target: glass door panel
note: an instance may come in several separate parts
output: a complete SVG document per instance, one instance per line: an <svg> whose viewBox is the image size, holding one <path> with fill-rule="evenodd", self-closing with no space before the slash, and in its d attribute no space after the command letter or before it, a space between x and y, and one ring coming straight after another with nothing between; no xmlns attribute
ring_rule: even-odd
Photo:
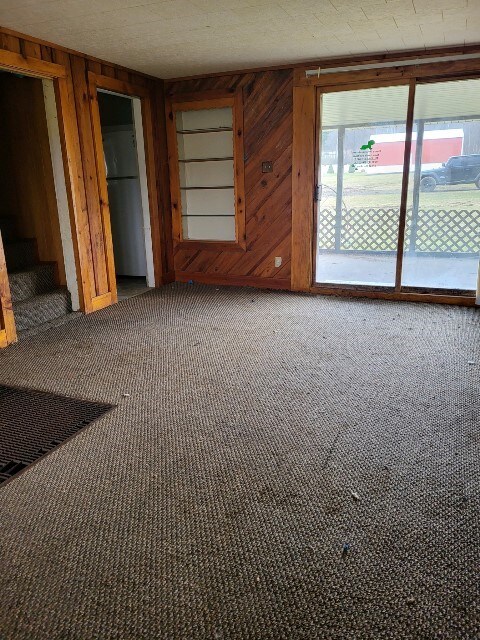
<svg viewBox="0 0 480 640"><path fill-rule="evenodd" d="M402 85L322 93L320 104L320 160L318 164L316 282L328 284L365 285L393 287L395 282L399 219L405 144L407 107L409 86Z"/></svg>
<svg viewBox="0 0 480 640"><path fill-rule="evenodd" d="M438 289L470 292L476 288L480 247L480 78L417 85L415 95L414 122L407 208L406 229L402 275L402 286L409 288Z"/></svg>

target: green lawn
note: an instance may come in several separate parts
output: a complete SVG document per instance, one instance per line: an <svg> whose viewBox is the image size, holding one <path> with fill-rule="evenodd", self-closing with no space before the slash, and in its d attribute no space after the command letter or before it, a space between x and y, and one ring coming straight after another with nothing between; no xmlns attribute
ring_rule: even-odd
<svg viewBox="0 0 480 640"><path fill-rule="evenodd" d="M344 206L348 209L354 208L399 207L402 174L369 174L357 172L344 174L344 185L343 196ZM474 184L437 187L434 192L420 192L420 209L465 209L480 210L480 189L476 188ZM322 177L322 183L331 187L336 190L336 175L325 173ZM323 195L327 207L334 206L335 196L333 191L326 202L328 190L324 190ZM413 175L409 179L410 187L409 205L411 204Z"/></svg>

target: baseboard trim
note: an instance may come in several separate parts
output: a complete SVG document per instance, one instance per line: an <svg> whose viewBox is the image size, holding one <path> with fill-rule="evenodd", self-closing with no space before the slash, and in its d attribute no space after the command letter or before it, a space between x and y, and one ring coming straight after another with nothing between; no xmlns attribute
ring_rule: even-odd
<svg viewBox="0 0 480 640"><path fill-rule="evenodd" d="M164 273L162 277L161 286L164 285L168 284L175 281L175 272L171 271Z"/></svg>
<svg viewBox="0 0 480 640"><path fill-rule="evenodd" d="M199 272L193 272L175 271L175 280L179 282L187 282L192 281L204 284L234 286L247 286L257 288L287 290L291 290L291 283L289 278L265 278L253 276L222 275L214 274L207 274Z"/></svg>

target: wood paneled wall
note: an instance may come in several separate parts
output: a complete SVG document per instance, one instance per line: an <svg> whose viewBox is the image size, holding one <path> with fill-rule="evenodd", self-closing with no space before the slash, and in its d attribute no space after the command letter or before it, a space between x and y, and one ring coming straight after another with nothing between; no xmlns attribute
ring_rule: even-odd
<svg viewBox="0 0 480 640"><path fill-rule="evenodd" d="M292 174L293 86L293 70L278 70L272 71L205 78L167 83L166 92L169 96L209 91L234 89L241 87L243 94L244 116L246 227L247 251L177 249L173 257L176 280L193 280L216 283L232 283L290 289L291 262ZM273 161L273 173L262 173L262 161ZM275 256L283 258L281 267L275 268Z"/></svg>
<svg viewBox="0 0 480 640"><path fill-rule="evenodd" d="M84 285L82 304L84 311L92 311L108 304L116 298L109 297L108 266L108 239L102 212L107 204L102 199L98 181L92 120L91 98L88 76L89 72L131 83L148 91L155 108L149 112L150 121L144 125L144 131L152 132L155 145L155 165L153 169L160 195L158 207L158 222L157 231L162 237L158 245L161 254L153 256L160 267L155 272L160 274L157 284L172 277L168 270L166 246L169 238L165 237L164 208L169 206L169 197L164 193L168 182L166 145L164 139L163 81L85 56L71 52L61 47L49 46L40 42L0 28L0 48L30 59L61 64L66 70L67 89L63 98L68 101L71 118L68 122L59 122L64 133L67 126L69 138L73 141L77 155L71 167L75 167L76 202L80 204L77 214L77 231L84 267L89 272L78 274ZM72 132L72 123L75 128Z"/></svg>

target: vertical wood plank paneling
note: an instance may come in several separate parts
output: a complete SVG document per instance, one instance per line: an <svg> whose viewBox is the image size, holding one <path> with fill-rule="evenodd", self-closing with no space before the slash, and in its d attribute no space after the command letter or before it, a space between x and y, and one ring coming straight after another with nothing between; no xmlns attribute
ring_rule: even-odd
<svg viewBox="0 0 480 640"><path fill-rule="evenodd" d="M150 91L146 97L142 99L142 118L148 191L150 214L151 233L154 262L154 274L156 286L160 286L163 281L163 270L162 249L161 251L163 229L161 211L159 197L159 186L157 180L157 167L158 159L156 147L156 136L153 107L154 94Z"/></svg>
<svg viewBox="0 0 480 640"><path fill-rule="evenodd" d="M19 38L11 35L12 34L0 33L1 48L15 53L21 53L21 47Z"/></svg>
<svg viewBox="0 0 480 640"><path fill-rule="evenodd" d="M96 295L94 269L91 245L90 229L80 145L72 76L69 55L62 51L55 51L55 60L58 64L62 64L68 70L66 78L58 80L55 85L59 127L60 127L64 167L72 230L73 243L76 263L81 308L86 312L93 311L92 300Z"/></svg>
<svg viewBox="0 0 480 640"><path fill-rule="evenodd" d="M316 110L315 87L294 87L293 94L293 164L294 170L292 192L292 290L308 291L312 285L313 273L312 255L313 251L313 216L315 175L314 177L315 157L315 130Z"/></svg>
<svg viewBox="0 0 480 640"><path fill-rule="evenodd" d="M163 83L154 82L151 88L154 131L157 190L159 201L159 213L161 220L163 233L159 241L163 244L162 264L163 282L174 280L173 242L171 221L170 182L167 146L167 141L165 107L165 92Z"/></svg>
<svg viewBox="0 0 480 640"><path fill-rule="evenodd" d="M30 42L28 41L24 41L23 50L25 55L36 58L41 59L42 57L41 45L37 43Z"/></svg>
<svg viewBox="0 0 480 640"><path fill-rule="evenodd" d="M102 238L104 250L104 258L107 274L107 291L98 294L101 295L110 294L110 302L113 303L117 301L116 277L115 270L113 246L111 227L106 173L101 126L97 89L95 82L91 79L93 74L89 73L87 77L90 113L90 120L91 124L98 191L101 222Z"/></svg>
<svg viewBox="0 0 480 640"><path fill-rule="evenodd" d="M90 109L90 98L87 82L85 61L81 58L72 55L71 61L78 127L88 214L90 231L91 249L94 268L95 284L95 292L97 297L109 293L109 287L105 244L101 209L100 204L98 179Z"/></svg>
<svg viewBox="0 0 480 640"><path fill-rule="evenodd" d="M75 257L80 288L81 308L88 312L104 306L114 301L113 251L107 236L109 219L105 214L106 199L100 193L98 161L99 155L98 143L95 139L93 121L95 109L88 86L87 75L89 71L145 88L151 93L143 109L143 117L145 121L145 141L149 185L153 185L150 196L150 205L157 213L152 218L152 238L154 245L156 283L162 283L164 273L173 267L173 261L167 259L165 248L170 243L170 231L168 225L164 226L164 210L169 207L167 153L166 149L163 92L163 82L152 80L141 74L83 56L69 53L65 50L39 42L35 42L0 29L0 49L22 56L20 60L22 64L28 59L57 64L65 68L66 76L54 80L59 119L64 166L74 242ZM39 74L48 73L47 65L38 69ZM53 75L59 77L56 69Z"/></svg>

